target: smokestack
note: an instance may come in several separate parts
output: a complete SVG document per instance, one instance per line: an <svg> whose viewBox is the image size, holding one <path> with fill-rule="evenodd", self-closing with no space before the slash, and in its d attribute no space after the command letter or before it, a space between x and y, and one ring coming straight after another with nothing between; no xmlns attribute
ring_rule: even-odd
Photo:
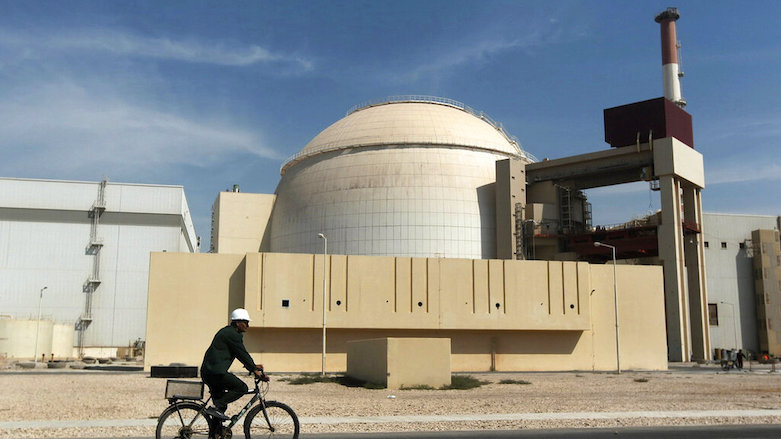
<svg viewBox="0 0 781 439"><path fill-rule="evenodd" d="M685 108L686 102L682 97L681 94L680 77L684 74L679 70L678 55L678 50L679 46L677 40L675 23L680 17L677 8L671 7L655 16L655 22L660 23L661 29L662 59L663 69L663 75L664 97L673 102L681 108Z"/></svg>

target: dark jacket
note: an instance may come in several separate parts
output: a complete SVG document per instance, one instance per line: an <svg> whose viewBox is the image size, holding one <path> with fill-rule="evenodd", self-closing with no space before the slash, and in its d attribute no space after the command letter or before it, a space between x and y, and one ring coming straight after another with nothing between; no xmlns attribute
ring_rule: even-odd
<svg viewBox="0 0 781 439"><path fill-rule="evenodd" d="M238 331L235 327L229 325L219 330L214 337L211 344L205 353L201 368L201 374L217 375L226 374L234 359L238 359L248 371L252 372L258 369L254 361L247 351L243 343L243 334Z"/></svg>

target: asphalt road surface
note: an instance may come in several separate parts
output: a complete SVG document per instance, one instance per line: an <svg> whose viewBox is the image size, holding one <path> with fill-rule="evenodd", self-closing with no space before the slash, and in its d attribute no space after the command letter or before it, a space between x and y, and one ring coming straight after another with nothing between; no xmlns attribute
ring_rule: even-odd
<svg viewBox="0 0 781 439"><path fill-rule="evenodd" d="M539 438L548 439L569 438L580 439L593 438L597 439L608 438L635 439L727 439L738 438L742 439L755 438L781 438L781 425L720 425L713 426L642 427L620 428L519 430L439 432L389 433L354 433L301 435L301 439L388 439L392 438L407 439L465 439L469 438L482 439Z"/></svg>
<svg viewBox="0 0 781 439"><path fill-rule="evenodd" d="M433 432L360 433L301 434L300 439L438 439L516 439L536 438L549 439L604 439L608 438L631 439L773 439L781 438L781 424L762 425L758 424L748 424L744 425L684 426L666 427L596 428L528 430L453 431ZM149 438L127 438L125 439L150 439ZM237 439L244 436L239 433Z"/></svg>

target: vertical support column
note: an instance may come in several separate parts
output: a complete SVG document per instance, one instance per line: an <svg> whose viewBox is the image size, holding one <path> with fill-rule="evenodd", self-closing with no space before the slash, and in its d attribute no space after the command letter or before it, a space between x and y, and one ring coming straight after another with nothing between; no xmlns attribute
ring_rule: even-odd
<svg viewBox="0 0 781 439"><path fill-rule="evenodd" d="M518 159L504 159L496 162L496 181L495 185L496 207L496 259L524 259L524 252L522 246L517 244L522 242L521 229L516 226L523 223L523 218L516 218L519 213L522 217L526 203L526 190L525 163Z"/></svg>
<svg viewBox="0 0 781 439"><path fill-rule="evenodd" d="M685 236L684 243L685 260L687 268L687 276L688 298L690 311L689 316L691 327L692 360L710 360L709 326L705 274L704 247L702 236L702 210L700 189L690 184L683 184L684 218L687 222L695 224L700 228L700 234Z"/></svg>
<svg viewBox="0 0 781 439"><path fill-rule="evenodd" d="M662 223L658 228L659 256L663 262L665 291L665 308L667 329L668 359L672 361L689 361L689 345L687 301L685 285L685 271L681 209L681 197L680 182L672 175L660 176Z"/></svg>

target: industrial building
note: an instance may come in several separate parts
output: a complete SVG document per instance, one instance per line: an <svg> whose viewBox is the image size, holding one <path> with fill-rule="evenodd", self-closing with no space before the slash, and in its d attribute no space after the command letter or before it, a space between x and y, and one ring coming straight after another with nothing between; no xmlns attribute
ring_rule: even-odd
<svg viewBox="0 0 781 439"><path fill-rule="evenodd" d="M328 330L326 370L345 371L347 342L378 337L450 338L453 370L613 370L618 365L613 267L572 260L524 260L516 257L498 258L497 242L516 241L506 234L513 214L512 191L525 191L525 180L516 174L532 161L516 141L487 116L453 100L408 95L357 107L325 130L282 166L282 176L275 195L220 192L214 206L212 247L216 253L197 255L153 253L151 261L146 366L177 363L197 364L212 335L224 322L230 308L247 307L253 322L245 342L256 359L274 370L316 371L321 369L320 332L325 314ZM621 292L621 365L637 369L665 369L667 363L662 269L657 266L618 266L618 281L641 285ZM559 224L557 205L546 205L547 180L539 191L542 201L529 203L528 213ZM188 315L188 325L178 324L166 311L175 308Z"/></svg>
<svg viewBox="0 0 781 439"><path fill-rule="evenodd" d="M681 97L675 46L676 9L671 8L656 16L662 31L664 97L604 110L606 150L553 160L535 161L501 125L486 115L454 100L421 96L398 96L357 106L319 134L281 166L281 179L274 194L220 193L214 205L212 255L153 254L150 275L146 365L200 361L192 346L204 346L233 306L247 307L255 326L248 334L248 350L272 369L309 371L322 369L345 370L348 341L381 337L450 338L453 370L564 370L665 369L668 361L708 360L711 356L702 233L701 191L704 187L703 156L694 149L691 118ZM659 188L662 208L656 225L607 230L593 227L586 189L645 180ZM186 330L170 322L165 311L176 305L198 320ZM660 259L661 266L617 265L615 259L636 258L639 254ZM187 300L195 294L201 302Z"/></svg>
<svg viewBox="0 0 781 439"><path fill-rule="evenodd" d="M0 178L0 330L0 357L21 358L53 354L58 358L86 355L112 357L117 355L117 349L145 339L149 255L151 251L191 253L199 250L183 187L117 183L105 181L93 182Z"/></svg>
<svg viewBox="0 0 781 439"><path fill-rule="evenodd" d="M779 230L781 226L781 216L705 213L704 218L704 241L707 272L709 318L711 342L719 355L721 349L739 349L756 354L766 354L781 355L781 258L779 254Z"/></svg>

